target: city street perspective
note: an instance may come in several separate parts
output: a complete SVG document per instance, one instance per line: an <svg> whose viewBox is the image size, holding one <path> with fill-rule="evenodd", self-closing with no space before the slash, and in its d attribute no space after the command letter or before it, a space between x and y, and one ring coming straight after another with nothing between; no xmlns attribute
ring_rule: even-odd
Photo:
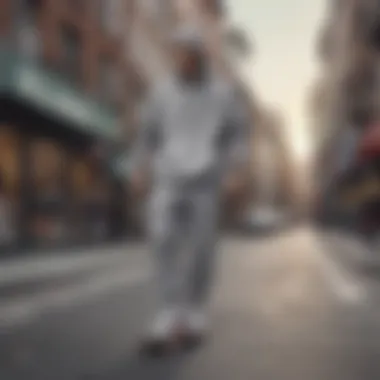
<svg viewBox="0 0 380 380"><path fill-rule="evenodd" d="M224 237L219 272L212 303L212 333L203 346L191 353L158 359L141 358L138 353L139 343L151 305L152 295L152 268L145 244L123 244L109 248L77 252L75 256L37 257L31 260L5 262L1 268L0 303L1 352L0 373L2 379L185 379L208 378L231 379L269 378L294 379L373 379L379 376L380 283L379 278L380 269L374 270L373 256L359 241L340 233L325 233L304 225L271 237L253 238Z"/></svg>
<svg viewBox="0 0 380 380"><path fill-rule="evenodd" d="M380 380L380 6L378 1L283 0L1 0L0 19L0 380Z"/></svg>

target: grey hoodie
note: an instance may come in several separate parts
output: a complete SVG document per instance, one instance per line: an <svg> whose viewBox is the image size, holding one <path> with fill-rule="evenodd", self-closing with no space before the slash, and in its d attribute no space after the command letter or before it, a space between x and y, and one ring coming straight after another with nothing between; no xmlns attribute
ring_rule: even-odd
<svg viewBox="0 0 380 380"><path fill-rule="evenodd" d="M136 145L133 150L131 162L131 170L138 170L144 159L150 156L153 161L153 169L154 177L159 181L178 183L184 181L193 181L199 178L220 176L226 171L246 164L249 157L249 123L243 100L237 96L236 88L224 80L215 76L208 75L204 81L197 86L190 86L173 76L165 79L152 88L141 110L141 128ZM175 42L184 44L192 48L196 47L201 48L201 40L194 34L183 32L177 35Z"/></svg>

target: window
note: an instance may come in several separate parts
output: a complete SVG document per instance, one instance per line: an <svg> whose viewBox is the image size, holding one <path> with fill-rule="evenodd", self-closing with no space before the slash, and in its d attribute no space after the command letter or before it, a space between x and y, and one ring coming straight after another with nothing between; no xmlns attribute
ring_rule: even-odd
<svg viewBox="0 0 380 380"><path fill-rule="evenodd" d="M73 10L82 11L85 9L86 5L86 0L67 0L67 3Z"/></svg>
<svg viewBox="0 0 380 380"><path fill-rule="evenodd" d="M122 79L120 74L117 69L117 66L114 61L109 58L110 57L105 56L100 59L99 68L99 84L100 96L101 100L114 105L118 103L120 99L121 95L121 87Z"/></svg>
<svg viewBox="0 0 380 380"><path fill-rule="evenodd" d="M65 220L66 214L65 189L63 185L63 181L65 157L65 153L59 145L50 140L40 138L31 141L30 145L31 151L30 161L33 178L32 196L33 201L30 213L30 233L37 243L58 242L65 238Z"/></svg>
<svg viewBox="0 0 380 380"><path fill-rule="evenodd" d="M149 17L158 21L166 21L170 20L169 17L173 11L173 5L170 0L140 0L138 4L142 12Z"/></svg>
<svg viewBox="0 0 380 380"><path fill-rule="evenodd" d="M114 36L119 36L123 34L123 27L124 21L123 17L126 13L123 7L123 2L120 0L97 0L97 12L99 16L100 25L103 30L110 34Z"/></svg>
<svg viewBox="0 0 380 380"><path fill-rule="evenodd" d="M370 26L371 27L366 26L369 30L368 35L369 33L369 35L368 39L370 44L376 51L380 51L380 16L378 19L373 22Z"/></svg>
<svg viewBox="0 0 380 380"><path fill-rule="evenodd" d="M157 78L161 73L165 72L166 68L166 63L164 53L157 44L151 38L147 33L139 32L133 33L129 42L130 46L127 53L132 59L135 64L138 68L138 72L142 72L146 75L153 78Z"/></svg>
<svg viewBox="0 0 380 380"><path fill-rule="evenodd" d="M79 33L77 29L72 26L68 25L63 25L61 29L61 33L62 69L67 76L74 81L79 81L81 78L81 71L82 67L81 56L81 42Z"/></svg>
<svg viewBox="0 0 380 380"><path fill-rule="evenodd" d="M222 0L204 0L203 4L204 4L205 9L212 14L218 16L222 16L225 12L225 7L226 5L224 1Z"/></svg>
<svg viewBox="0 0 380 380"><path fill-rule="evenodd" d="M15 12L15 29L16 43L20 51L27 56L35 59L41 56L41 42L39 28L39 22L42 5L42 0L19 0L14 3L16 7Z"/></svg>

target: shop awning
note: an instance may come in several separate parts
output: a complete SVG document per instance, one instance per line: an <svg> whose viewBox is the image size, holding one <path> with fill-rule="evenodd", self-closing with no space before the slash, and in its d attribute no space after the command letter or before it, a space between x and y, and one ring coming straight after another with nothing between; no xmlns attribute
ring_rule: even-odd
<svg viewBox="0 0 380 380"><path fill-rule="evenodd" d="M37 63L27 59L6 48L0 46L0 95L15 98L20 101L25 102L35 107L40 111L53 118L58 118L85 133L101 138L115 140L119 139L121 130L116 114L103 104L101 104L73 87L58 74L51 72Z"/></svg>
<svg viewBox="0 0 380 380"><path fill-rule="evenodd" d="M111 169L116 176L122 179L128 179L130 170L129 164L130 162L130 157L128 153L124 152L125 153L120 153L117 155L115 155L111 161Z"/></svg>

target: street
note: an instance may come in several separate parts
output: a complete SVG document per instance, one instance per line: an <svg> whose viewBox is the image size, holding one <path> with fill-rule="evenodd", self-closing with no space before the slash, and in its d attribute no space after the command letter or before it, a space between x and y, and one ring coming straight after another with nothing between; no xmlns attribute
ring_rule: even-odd
<svg viewBox="0 0 380 380"><path fill-rule="evenodd" d="M174 357L161 359L143 359L137 355L136 348L148 318L153 294L151 264L146 248L139 243L95 250L77 255L34 258L26 261L4 263L0 270L0 380L184 380L207 379L233 380L361 380L380 379L380 274L370 262L375 259L355 238L336 233L319 232L309 226L289 230L272 237L226 237L223 241L219 265L219 274L213 298L211 312L213 327L211 336L199 350Z"/></svg>

